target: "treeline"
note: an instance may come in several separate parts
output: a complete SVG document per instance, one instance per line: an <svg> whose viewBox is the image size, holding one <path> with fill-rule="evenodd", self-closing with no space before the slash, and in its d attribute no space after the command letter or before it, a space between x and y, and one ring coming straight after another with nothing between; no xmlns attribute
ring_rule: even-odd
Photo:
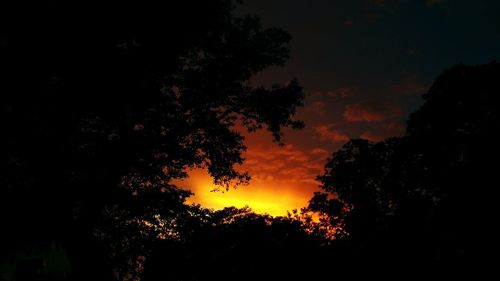
<svg viewBox="0 0 500 281"><path fill-rule="evenodd" d="M409 118L406 136L377 143L354 139L332 155L321 179L324 192L317 193L304 213L278 218L254 214L250 210L229 208L218 212L184 204L190 193L171 184L172 180L185 177L187 168L205 167L216 182L229 187L247 182L250 176L232 168L243 161L241 154L245 148L242 135L233 129L238 123L250 131L267 129L279 145L283 142L282 127L302 128L303 123L292 118L303 99L302 89L296 80L269 88L253 87L248 82L252 76L269 66L282 65L288 59L290 35L279 29L262 27L257 17L233 17L234 2L228 0L206 1L187 0L158 3L118 1L97 2L39 1L31 5L7 2L1 4L0 82L2 133L0 140L0 224L0 280L223 280L288 279L350 276L377 271L390 276L397 268L411 272L435 269L454 273L488 266L495 239L495 179L498 155L495 135L498 124L499 64L454 67L440 75L425 96L426 103ZM309 217L315 211L319 221Z"/></svg>
<svg viewBox="0 0 500 281"><path fill-rule="evenodd" d="M349 235L345 255L348 268L374 268L382 277L401 271L408 278L415 274L441 273L448 277L472 273L476 279L493 272L497 232L495 224L498 208L495 200L498 163L500 149L495 136L500 124L498 103L500 70L500 64L496 62L477 66L456 65L439 75L424 97L425 103L409 117L405 136L391 138L375 143L360 139L350 141L332 155L325 167L325 173L317 178L321 179L323 192L318 192L310 202L310 208L332 216L332 224L342 224Z"/></svg>
<svg viewBox="0 0 500 281"><path fill-rule="evenodd" d="M424 97L425 103L409 117L406 135L399 137L393 137L377 143L355 138L331 155L325 166L325 173L317 177L322 183L322 192L316 192L308 207L285 218L275 218L254 214L245 210L228 209L207 215L206 218L225 217L222 221L207 221L205 230L190 226L190 230L198 229L202 234L186 243L178 255L168 255L170 246L155 249L151 259L150 280L161 277L169 265L182 261L176 268L193 265L195 269L188 278L182 270L173 280L208 280L219 279L256 280L296 280L301 276L310 280L365 277L378 278L449 278L456 277L485 278L494 272L497 241L496 218L498 210L496 203L496 162L500 152L495 135L500 121L497 103L500 86L497 82L500 77L500 63L474 66L456 65L439 75Z"/></svg>

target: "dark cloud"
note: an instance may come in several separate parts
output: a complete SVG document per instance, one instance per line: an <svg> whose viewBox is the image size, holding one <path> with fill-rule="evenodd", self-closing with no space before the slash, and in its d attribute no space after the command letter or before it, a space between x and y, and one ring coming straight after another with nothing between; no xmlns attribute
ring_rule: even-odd
<svg viewBox="0 0 500 281"><path fill-rule="evenodd" d="M400 107L396 104L389 102L382 102L375 100L369 100L367 101L362 101L352 105L347 105L343 114L344 119L349 122L358 122L362 121L367 122L377 122L394 118L402 116L402 111Z"/></svg>
<svg viewBox="0 0 500 281"><path fill-rule="evenodd" d="M363 132L360 136L360 138L366 139L374 142L378 142L384 139L386 137L375 132L369 131L365 131L367 132Z"/></svg>
<svg viewBox="0 0 500 281"><path fill-rule="evenodd" d="M346 26L352 26L354 24L354 20L352 19L348 19L344 20L343 24Z"/></svg>
<svg viewBox="0 0 500 281"><path fill-rule="evenodd" d="M323 116L326 114L326 103L323 101L315 101L308 104L306 104L304 109L308 114L312 114L316 115Z"/></svg>
<svg viewBox="0 0 500 281"><path fill-rule="evenodd" d="M352 88L348 87L342 87L334 90L326 91L326 95L330 97L339 98L345 98L352 97L354 94L354 92Z"/></svg>
<svg viewBox="0 0 500 281"><path fill-rule="evenodd" d="M415 48L410 48L406 50L406 53L411 56L416 56L420 54L419 50Z"/></svg>
<svg viewBox="0 0 500 281"><path fill-rule="evenodd" d="M369 0L370 3L376 6L383 7L386 5L386 1L384 0Z"/></svg>
<svg viewBox="0 0 500 281"><path fill-rule="evenodd" d="M340 142L344 142L350 139L349 138L348 136L342 133L337 129L336 130L337 125L335 124L325 124L323 125L319 125L315 127L315 132L318 138L323 141Z"/></svg>
<svg viewBox="0 0 500 281"><path fill-rule="evenodd" d="M415 96L419 96L423 94L427 89L427 83L422 82L417 76L417 75L413 73L408 73L406 72L400 75L399 81L398 81L389 85L387 90L387 94L394 98L408 96L412 95ZM415 54L418 54L418 50L415 49Z"/></svg>

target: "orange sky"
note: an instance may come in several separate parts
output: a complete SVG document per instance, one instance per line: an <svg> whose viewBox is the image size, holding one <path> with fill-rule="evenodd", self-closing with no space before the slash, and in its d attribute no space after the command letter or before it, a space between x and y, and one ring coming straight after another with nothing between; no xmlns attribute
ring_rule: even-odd
<svg viewBox="0 0 500 281"><path fill-rule="evenodd" d="M189 199L187 203L198 203L207 208L220 209L230 206L241 207L248 206L258 213L267 213L274 216L286 215L288 210L304 208L312 196L314 191L318 190L319 183L314 179L322 170L323 163L328 155L327 151L320 149L314 149L306 151L289 143L282 147L272 142L270 134L265 131L245 135L248 149L244 154L245 162L238 170L248 171L252 178L250 184L226 191L212 191L214 187L212 180L205 170L199 169L190 171L189 178L177 183L182 187L192 191L196 194Z"/></svg>
<svg viewBox="0 0 500 281"><path fill-rule="evenodd" d="M267 213L275 216L286 215L288 211L305 207L315 191L319 191L319 183L314 179L322 173L328 157L351 138L364 138L374 141L379 141L386 137L401 135L404 131L404 123L405 117L400 107L387 102L375 102L367 100L354 89L343 88L336 91L311 92L306 90L305 106L298 110L296 118L305 121L306 127L302 130L296 131L285 129L285 145L281 147L274 143L269 132L262 130L252 133L244 132L247 151L243 154L246 160L237 170L248 171L252 178L249 186L243 186L224 192L211 192L214 188L211 178L202 170L190 171L189 178L177 183L181 187L193 191L195 195L188 199L188 203L198 203L207 208L220 209L230 206L242 207L248 206L258 213ZM266 80L278 75L259 75L256 84L269 84ZM409 92L417 92L421 90L421 85L410 79ZM281 83L286 83L286 80L277 80Z"/></svg>
<svg viewBox="0 0 500 281"><path fill-rule="evenodd" d="M485 17L494 23L498 17L493 13L485 13L484 5L454 5L449 1L368 1L325 1L320 5L310 4L305 10L302 1L277 0L273 1L256 0L244 2L238 13L256 15L260 17L264 26L285 28L291 34L293 39L290 44L291 58L284 67L270 67L250 80L252 85L269 87L275 83L286 84L292 77L297 77L305 92L305 106L298 111L297 118L305 121L306 128L295 133L285 129L286 145L281 148L272 143L271 136L264 131L246 136L246 162L241 168L253 176L250 185L223 193L212 193L211 180L203 171L192 171L189 179L183 181L180 185L196 193L190 200L215 209L233 205L239 207L248 205L260 213L265 212L276 215L286 214L286 210L305 206L318 186L314 179L321 173L327 157L337 150L350 138L363 138L378 142L389 136L398 136L404 134L407 116L421 105L423 101L420 97L428 88L434 77L451 64L461 62L473 64L488 62L497 57L500 49L497 36L480 36L475 32L464 32L463 12L477 19L469 22L473 27L464 31L487 30L486 34L493 34L497 25L487 24ZM463 44L465 37L475 42L474 48ZM439 15L446 15L446 21Z"/></svg>
<svg viewBox="0 0 500 281"><path fill-rule="evenodd" d="M303 189L300 185L291 183L289 185L285 185L281 182L277 180L266 180L257 183L253 182L249 185L240 187L227 191L212 191L213 185L210 178L204 170L195 170L190 173L190 179L183 182L185 186L196 194L188 200L188 203L200 203L203 207L212 208L217 210L230 206L240 207L248 206L258 213L266 213L275 216L282 216L287 214L287 210L297 209L306 206L309 199L312 195L312 191L315 187L310 185ZM280 189L275 187L280 185Z"/></svg>
<svg viewBox="0 0 500 281"><path fill-rule="evenodd" d="M329 108L318 109L318 102L313 99L318 96L329 96L329 94L317 94L306 97L305 107L300 109L296 117L307 122L305 130L293 131L285 128L285 145L281 147L272 141L271 133L263 130L253 133L244 133L247 150L244 154L245 162L237 170L249 172L252 178L250 184L226 191L212 191L214 187L212 180L204 170L194 170L189 172L189 178L176 183L180 186L194 192L194 196L190 197L187 203L197 203L207 208L220 209L230 206L241 207L248 206L258 213L267 213L275 216L286 215L288 211L305 207L315 191L319 191L319 183L314 179L322 173L328 157L351 138L364 138L374 141L378 141L388 136L401 135L404 130L400 122L396 122L392 119L394 114L399 118L401 114L400 110L387 107L380 108L367 103L353 103L345 105L334 111L338 116L334 118L326 117ZM372 127L375 131L366 130L363 126Z"/></svg>
<svg viewBox="0 0 500 281"><path fill-rule="evenodd" d="M404 69L389 74L380 71L379 65L371 72L365 73L367 60L355 67L344 68L340 63L329 63L323 59L334 55L329 48L320 61L315 58L315 54L323 52L321 48L311 52L310 35L321 29L314 28L314 32L303 33L301 28L297 29L293 21L276 22L276 15L273 11L262 19L271 26L281 26L290 31L293 37L291 58L285 67L272 67L263 71L251 79L250 85L269 87L276 83L284 85L297 76L305 92L304 107L298 109L296 118L305 121L306 128L299 131L285 130L285 146L281 147L272 142L272 138L269 132L262 130L251 134L245 133L245 144L248 149L244 154L245 163L236 169L249 172L252 178L249 186L243 186L224 192L211 192L213 188L212 181L206 172L199 170L191 171L189 178L177 184L196 193L187 202L198 203L207 208L220 209L229 206L243 207L247 205L258 213L267 213L273 215L286 215L287 211L305 207L315 191L319 191L319 183L314 179L322 173L327 158L351 138L363 138L373 141L379 141L389 136L398 136L404 133L406 117L420 102L419 96L425 91L427 82L414 72ZM273 1L261 1L262 5L272 5ZM346 71L355 71L350 75L345 76ZM324 34L325 38L330 38L330 33ZM357 60L359 56L353 56L351 60ZM340 53L343 59L346 54ZM332 19L329 14L326 19Z"/></svg>

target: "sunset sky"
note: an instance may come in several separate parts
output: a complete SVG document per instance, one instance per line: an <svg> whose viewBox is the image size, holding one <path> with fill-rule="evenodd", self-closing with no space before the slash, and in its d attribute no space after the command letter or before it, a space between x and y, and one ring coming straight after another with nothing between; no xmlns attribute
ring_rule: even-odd
<svg viewBox="0 0 500 281"><path fill-rule="evenodd" d="M487 63L500 57L500 17L495 13L500 5L500 1L415 0L351 0L347 1L323 0L248 0L236 13L258 15L266 27L280 27L292 34L291 58L285 67L269 69L262 73L251 82L257 85L270 85L275 82L284 83L297 76L305 92L305 107L300 109L297 117L305 121L306 127L301 131L285 131L286 143L284 147L279 147L272 142L270 134L264 131L253 134L246 134L246 162L241 168L250 172L252 179L251 184L224 192L212 192L211 180L204 171L198 170L190 172L190 178L182 182L181 186L191 189L196 195L189 200L209 208L219 209L228 206L242 207L248 205L257 212L283 216L287 210L304 207L318 186L315 177L321 173L326 158L350 138L364 138L375 141L403 134L407 116L422 103L420 96L430 85L433 79L446 68L461 62L468 64Z"/></svg>

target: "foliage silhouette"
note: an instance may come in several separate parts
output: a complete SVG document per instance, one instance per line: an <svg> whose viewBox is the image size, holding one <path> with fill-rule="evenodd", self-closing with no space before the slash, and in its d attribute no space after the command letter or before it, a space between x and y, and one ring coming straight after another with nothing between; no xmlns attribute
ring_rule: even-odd
<svg viewBox="0 0 500 281"><path fill-rule="evenodd" d="M203 214L190 230L189 238L172 247L171 242L166 240L158 244L146 268L144 280L155 280L162 278L169 280L275 280L296 279L300 276L311 278L321 276L323 272L315 270L328 260L329 248L326 244L330 241L315 233L307 231L309 224L292 216L275 218L265 215L254 214L250 209L227 208L220 211L212 211L202 210Z"/></svg>
<svg viewBox="0 0 500 281"><path fill-rule="evenodd" d="M332 155L325 167L325 173L317 178L322 182L323 192L318 192L310 202L309 209L322 212L336 218L333 222L345 228L350 235L339 243L348 243L346 266L376 268L384 276L394 269L405 269L407 274L438 272L449 276L467 273L482 274L494 271L493 262L490 257L496 234L494 223L498 208L494 205L495 191L492 186L495 181L496 160L500 156L495 136L499 126L498 109L495 105L500 88L497 82L500 75L500 63L475 66L457 65L443 72L424 96L425 102L422 107L410 116L406 136L388 139L377 143L361 140L352 140Z"/></svg>
<svg viewBox="0 0 500 281"><path fill-rule="evenodd" d="M302 89L296 80L269 88L250 86L250 77L269 66L280 65L287 61L290 36L282 30L262 27L256 17L233 17L234 2L227 0L202 1L187 0L156 3L120 1L95 2L39 1L27 6L23 3L1 3L0 72L1 112L4 122L0 147L0 218L2 225L0 244L0 280L190 280L222 280L309 279L353 277L363 274L391 276L404 269L406 275L429 274L434 270L449 276L472 272L477 276L494 269L497 239L495 183L499 148L495 136L500 124L498 105L500 63L474 66L457 65L443 72L424 96L425 104L409 118L406 135L375 143L360 139L351 140L329 158L324 174L319 176L323 191L315 194L306 210L320 213L318 222L305 213L276 218L256 214L246 208L214 211L184 204L190 193L174 186L171 180L185 177L188 167L206 167L216 182L226 187L246 183L250 177L233 169L244 160L241 155L245 147L238 126L248 130L267 129L279 145L283 142L282 127L302 128L302 122L292 119L297 107L302 105Z"/></svg>
<svg viewBox="0 0 500 281"><path fill-rule="evenodd" d="M297 107L302 105L302 89L296 80L269 88L251 86L248 82L251 77L268 66L281 65L288 59L290 35L279 29L262 27L256 17L232 17L233 4L230 0L202 1L86 1L82 3L63 1L37 1L33 3L2 3L1 68L2 120L6 120L0 147L2 165L0 215L4 226L1 240L2 258L11 270L10 279L17 273L26 275L17 279L57 275L79 280L118 278L124 280L136 278L134 271L141 263L155 239L162 235L177 239L180 231L176 227L189 210L183 201L191 194L173 186L170 180L185 177L189 167L206 167L216 183L228 186L248 182L249 176L234 169L234 165L242 163L243 137L235 128L238 124L251 131L265 127L279 144L283 141L281 131L282 127L302 128L302 122L292 119ZM63 252L70 265L60 272L44 272L45 264L54 247ZM37 258L26 258L25 251L30 252ZM31 270L21 268L28 263Z"/></svg>

